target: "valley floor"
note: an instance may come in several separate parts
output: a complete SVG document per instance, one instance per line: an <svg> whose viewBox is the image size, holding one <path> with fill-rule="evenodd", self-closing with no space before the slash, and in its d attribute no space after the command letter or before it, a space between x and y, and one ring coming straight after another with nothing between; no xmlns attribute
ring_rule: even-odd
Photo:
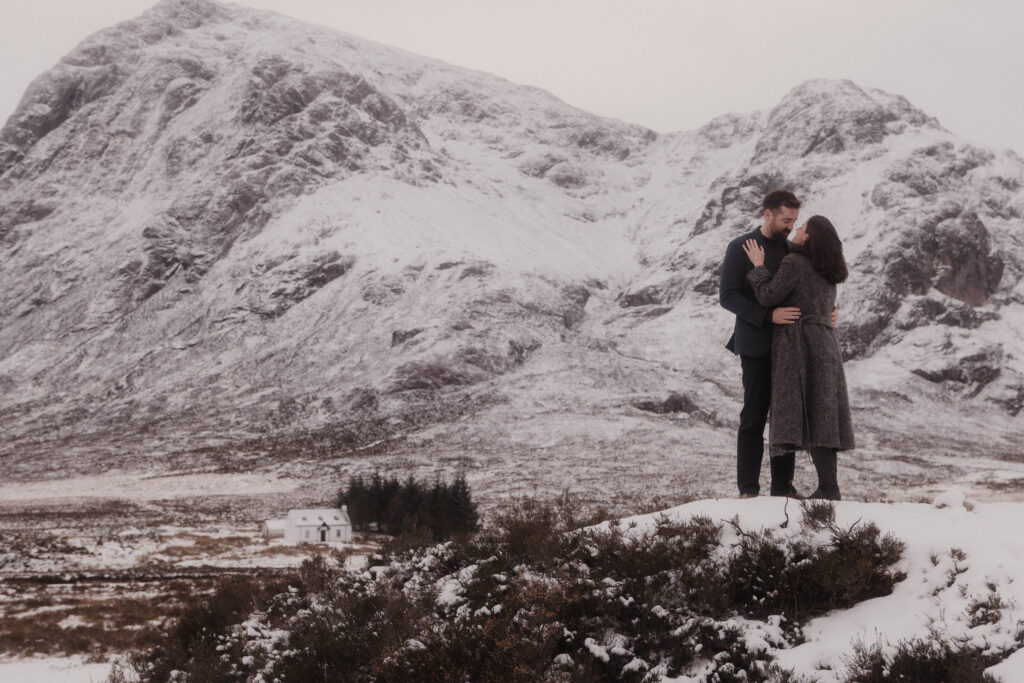
<svg viewBox="0 0 1024 683"><path fill-rule="evenodd" d="M126 473L50 481L7 482L0 489L0 680L81 683L103 680L119 653L146 644L150 629L175 617L185 596L210 590L219 578L234 573L274 573L298 565L311 551L258 537L258 523L294 507L328 503L344 481L345 463L338 463L336 478L311 483L277 473L183 473L177 476ZM840 464L845 500L837 506L837 523L848 526L869 519L908 544L902 567L908 577L892 594L810 622L804 644L772 653L782 665L823 681L836 679L853 641L892 648L902 639L927 636L931 627L985 646L1009 647L1014 638L1024 638L1024 546L1018 537L1024 516L1024 464L1008 458L885 457L869 448ZM492 460L484 456L468 468L470 485L485 512L516 495L554 496L567 489L591 507L605 503L614 517L664 509L669 516L681 518L700 513L720 522L738 516L746 528L779 527L786 514L798 516L799 506L766 496L743 502L731 497L731 459L679 455L680 475L666 478L662 462L647 466L612 461L599 491L588 476L552 476L563 464L557 458ZM389 464L420 478L449 473L452 463L407 455ZM992 594L1002 606L987 623L971 625L967 609ZM1003 681L1024 680L1024 654L1019 652L991 670ZM645 500L602 495L627 479L626 487L647 485ZM814 487L812 467L799 460L797 487L808 492ZM361 474L386 463L371 456L357 463ZM512 482L528 480L536 474L535 485L514 488ZM371 545L350 546L357 555L368 555ZM648 514L632 518L642 526L655 518Z"/></svg>

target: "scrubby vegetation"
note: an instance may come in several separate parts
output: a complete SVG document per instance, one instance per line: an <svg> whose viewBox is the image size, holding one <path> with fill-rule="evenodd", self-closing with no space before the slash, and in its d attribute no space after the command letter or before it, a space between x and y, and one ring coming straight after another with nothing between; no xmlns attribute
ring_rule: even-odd
<svg viewBox="0 0 1024 683"><path fill-rule="evenodd" d="M186 613L197 596L213 593L217 585L217 580L204 577L146 582L145 591L121 591L118 586L131 585L131 579L69 583L53 583L61 578L49 576L49 580L6 580L0 584L0 592L7 590L6 599L0 607L0 654L17 657L82 655L97 661L105 661L110 655L132 649L149 648L163 641L165 635L157 624L172 623Z"/></svg>
<svg viewBox="0 0 1024 683"><path fill-rule="evenodd" d="M990 651L965 641L951 642L937 633L933 633L929 639L916 639L901 642L887 653L878 645L870 647L860 643L856 644L849 662L849 679L858 683L887 683L891 681L941 681L945 683L996 683L996 679L984 673L985 669L995 664L1004 657L1006 653Z"/></svg>
<svg viewBox="0 0 1024 683"><path fill-rule="evenodd" d="M495 514L483 530L447 543L379 556L372 571L354 572L321 556L306 561L295 575L275 586L229 584L178 622L165 643L133 657L132 668L142 681L166 681L174 670L177 681L439 681L645 681L687 673L718 681L795 681L799 678L773 664L770 648L789 647L802 641L802 625L811 617L889 592L902 575L893 568L904 546L868 522L839 528L828 504L807 504L801 524L794 529L747 531L736 522L722 524L701 516L677 522L663 516L646 528L614 524L574 530L572 510L535 500L523 500Z"/></svg>
<svg viewBox="0 0 1024 683"><path fill-rule="evenodd" d="M386 478L376 473L367 481L360 477L351 477L346 488L338 492L337 506L347 505L353 529L359 531L375 531L396 536L406 535L434 541L444 541L456 535L470 533L478 529L479 516L465 477L459 474L451 484L438 479L431 484L419 481L410 476L403 483L394 477Z"/></svg>

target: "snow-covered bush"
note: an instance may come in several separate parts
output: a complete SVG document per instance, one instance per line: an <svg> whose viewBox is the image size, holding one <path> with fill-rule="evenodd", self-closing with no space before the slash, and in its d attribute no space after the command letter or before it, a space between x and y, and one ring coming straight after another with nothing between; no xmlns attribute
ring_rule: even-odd
<svg viewBox="0 0 1024 683"><path fill-rule="evenodd" d="M366 572L348 571L321 558L307 560L285 588L260 600L245 600L238 584L226 586L202 606L188 611L171 635L171 645L150 651L136 668L143 681L165 680L171 670L183 671L191 681L243 681L480 680L653 681L665 676L696 675L710 681L798 680L775 665L770 650L800 643L802 624L815 615L889 592L901 576L893 567L903 546L870 523L838 528L826 507L808 507L800 525L784 534L745 530L735 521L721 524L701 515L682 520L660 517L648 528L614 523L581 529L570 529L571 515L548 503L528 499L494 516L485 530L463 540L397 554ZM210 613L219 604L223 614Z"/></svg>
<svg viewBox="0 0 1024 683"><path fill-rule="evenodd" d="M942 681L946 683L995 683L995 677L985 674L985 670L1003 658L1003 653L990 651L966 641L952 642L936 632L929 639L915 639L900 642L895 647L884 648L876 644L870 647L860 643L854 644L854 651L849 660L849 680L859 683L885 683L889 681Z"/></svg>

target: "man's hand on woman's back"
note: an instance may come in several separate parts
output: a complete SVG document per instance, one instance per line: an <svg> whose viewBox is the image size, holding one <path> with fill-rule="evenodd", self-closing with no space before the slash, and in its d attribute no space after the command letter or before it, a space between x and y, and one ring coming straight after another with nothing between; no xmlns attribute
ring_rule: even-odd
<svg viewBox="0 0 1024 683"><path fill-rule="evenodd" d="M772 310L772 322L775 324L793 324L800 318L800 309L796 307L778 307Z"/></svg>

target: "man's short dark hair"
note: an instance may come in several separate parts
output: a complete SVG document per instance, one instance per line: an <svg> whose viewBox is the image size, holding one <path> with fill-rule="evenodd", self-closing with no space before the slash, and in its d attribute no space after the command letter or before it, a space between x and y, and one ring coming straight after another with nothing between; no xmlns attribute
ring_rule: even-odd
<svg viewBox="0 0 1024 683"><path fill-rule="evenodd" d="M770 192L764 197L763 204L763 209L774 211L778 210L782 205L792 209L800 209L801 203L794 194L790 191L782 189L777 189Z"/></svg>

